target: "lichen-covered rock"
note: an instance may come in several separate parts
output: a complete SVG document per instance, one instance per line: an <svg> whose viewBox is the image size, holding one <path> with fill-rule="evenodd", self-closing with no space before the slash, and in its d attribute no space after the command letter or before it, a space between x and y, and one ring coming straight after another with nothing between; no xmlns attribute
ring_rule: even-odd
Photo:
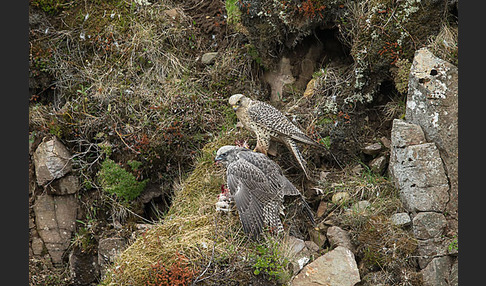
<svg viewBox="0 0 486 286"><path fill-rule="evenodd" d="M419 126L405 122L396 118L393 123L392 132L392 146L389 167L390 174L396 186L399 190L400 198L409 212L434 211L444 211L446 204L449 200L449 187L448 182L439 152L434 143L428 143L420 144L424 141Z"/></svg>
<svg viewBox="0 0 486 286"><path fill-rule="evenodd" d="M360 276L353 253L348 249L339 245L333 250L321 256L311 263L305 266L302 270L292 281L292 286L319 286L323 285L336 286L352 286L359 282L360 282Z"/></svg>
<svg viewBox="0 0 486 286"><path fill-rule="evenodd" d="M448 247L451 241L443 237L438 237L429 239L421 240L417 240L417 252L418 258L417 260L420 268L423 269L435 258L447 255Z"/></svg>
<svg viewBox="0 0 486 286"><path fill-rule="evenodd" d="M413 219L413 230L414 236L418 239L427 239L431 238L438 237L443 234L443 232L447 224L447 221L442 213L432 212L419 212Z"/></svg>
<svg viewBox="0 0 486 286"><path fill-rule="evenodd" d="M35 151L34 156L35 171L38 184L42 186L55 179L60 178L72 170L71 155L64 145L55 137L52 139L48 140L44 138Z"/></svg>
<svg viewBox="0 0 486 286"><path fill-rule="evenodd" d="M426 137L429 142L434 142L439 150L451 186L450 193L450 200L447 211L452 217L457 217L458 181L458 71L457 67L435 56L425 47L416 51L410 74L409 87L406 108L406 120L411 123L421 126Z"/></svg>
<svg viewBox="0 0 486 286"><path fill-rule="evenodd" d="M451 286L458 286L458 259L456 259L451 268L450 274L449 277L450 277L449 280L450 281L449 284Z"/></svg>
<svg viewBox="0 0 486 286"><path fill-rule="evenodd" d="M390 219L391 219L392 224L398 226L402 227L409 226L411 223L412 222L410 217L408 213L404 212L400 213L397 213L392 215Z"/></svg>

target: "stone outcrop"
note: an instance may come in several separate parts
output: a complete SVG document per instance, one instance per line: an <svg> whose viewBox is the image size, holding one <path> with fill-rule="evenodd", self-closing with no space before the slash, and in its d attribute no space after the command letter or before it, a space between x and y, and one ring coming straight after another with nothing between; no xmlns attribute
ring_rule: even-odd
<svg viewBox="0 0 486 286"><path fill-rule="evenodd" d="M71 286L72 285L78 286L85 285L91 285L90 283L96 282L99 275L99 267L97 261L96 256L89 252L85 252L77 248L76 248L69 254L69 270L72 282Z"/></svg>
<svg viewBox="0 0 486 286"><path fill-rule="evenodd" d="M341 246L346 248L354 252L355 250L354 246L352 245L350 237L348 232L344 230L337 226L332 226L328 228L327 232L327 236L330 243L331 247Z"/></svg>
<svg viewBox="0 0 486 286"><path fill-rule="evenodd" d="M394 119L393 124L391 137L392 144L389 171L399 192L402 201L409 212L432 211L444 211L446 204L450 198L448 194L449 186L445 172L439 152L434 143L425 143L425 138L421 130L420 126L403 121L399 119Z"/></svg>
<svg viewBox="0 0 486 286"><path fill-rule="evenodd" d="M443 256L441 257L435 258L428 264L426 268L422 270L424 286L449 286L451 263L451 258L448 256Z"/></svg>
<svg viewBox="0 0 486 286"><path fill-rule="evenodd" d="M336 286L352 286L359 282L360 282L360 276L353 253L348 249L339 245L333 250L321 256L311 263L305 266L299 274L293 278L292 283L293 286L313 286L311 285L319 286L323 285Z"/></svg>
<svg viewBox="0 0 486 286"><path fill-rule="evenodd" d="M77 193L80 189L81 187L79 183L78 177L77 177L73 175L67 175L57 180L55 180L50 184L49 185L47 189L49 194L56 195L68 195Z"/></svg>
<svg viewBox="0 0 486 286"><path fill-rule="evenodd" d="M73 175L66 175L72 170L71 155L65 146L55 137L51 138L45 137L35 150L33 157L36 179L31 177L34 182L30 189L31 202L33 200L32 215L35 219L30 229L31 237L31 244L33 255L42 256L46 250L55 266L61 266L66 257L65 251L69 248L72 234L75 230L75 225L78 212L78 201L76 194L80 188L79 182L77 177ZM35 191L38 190L35 181L44 190L41 192Z"/></svg>
<svg viewBox="0 0 486 286"><path fill-rule="evenodd" d="M73 195L59 196L53 196L45 194L37 196L33 207L35 214L35 221L38 232L54 264L61 264L63 261L63 256L70 243L72 233L75 229L75 222L77 214L78 203L76 197Z"/></svg>
<svg viewBox="0 0 486 286"><path fill-rule="evenodd" d="M313 257L317 256L317 252L319 248L314 242L310 241L304 241L298 238L291 236L290 235L285 242L289 250L288 257L291 257L290 262L292 266L294 274L298 273L309 261L313 259Z"/></svg>
<svg viewBox="0 0 486 286"><path fill-rule="evenodd" d="M431 52L425 48L416 51L410 74L405 120L394 119L391 135L391 151L389 173L399 191L400 197L406 209L412 217L412 230L417 242L417 261L420 268L424 285L457 285L457 249L451 250L451 245L454 245L454 237L450 234L457 234L458 206L457 202L458 194L457 176L458 160L458 101L457 84L458 74L457 67L434 56Z"/></svg>
<svg viewBox="0 0 486 286"><path fill-rule="evenodd" d="M411 70L409 82L409 89L406 107L406 120L411 123L421 126L428 142L434 142L439 150L442 158L450 185L450 199L447 210L449 214L457 218L458 176L458 71L457 67L443 60L435 57L428 49L424 48L416 51Z"/></svg>

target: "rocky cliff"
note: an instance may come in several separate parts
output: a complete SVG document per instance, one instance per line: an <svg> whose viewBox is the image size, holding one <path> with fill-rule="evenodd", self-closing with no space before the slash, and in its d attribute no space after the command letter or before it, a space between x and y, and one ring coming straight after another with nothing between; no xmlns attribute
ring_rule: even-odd
<svg viewBox="0 0 486 286"><path fill-rule="evenodd" d="M283 1L217 0L205 1L39 1L30 1L29 154L29 281L34 285L457 285L458 251L457 1L339 1L329 0ZM300 146L314 178L308 181L285 146L276 144L276 155L271 157L306 198L315 214L317 226L310 225L296 203L287 199L282 217L286 234L279 236L266 235L256 242L244 236L236 212L225 214L216 211L215 203L225 184L223 170L213 164L215 151L224 144L256 145L253 135L240 127L226 99L236 92L273 104L311 137L326 148L322 149Z"/></svg>

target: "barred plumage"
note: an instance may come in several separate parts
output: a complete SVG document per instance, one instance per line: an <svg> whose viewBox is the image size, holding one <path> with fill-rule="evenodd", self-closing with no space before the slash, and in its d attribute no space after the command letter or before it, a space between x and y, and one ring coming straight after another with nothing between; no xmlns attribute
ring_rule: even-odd
<svg viewBox="0 0 486 286"><path fill-rule="evenodd" d="M258 237L265 226L275 232L280 232L284 230L279 215L283 208L283 201L285 195L297 196L301 199L305 213L313 225L315 225L312 211L302 195L288 179L283 174L281 168L264 154L255 152L245 148L234 146L223 146L217 152L215 159L216 162L221 162L226 168L227 183L231 195L235 202L243 228L244 232L253 237Z"/></svg>
<svg viewBox="0 0 486 286"><path fill-rule="evenodd" d="M229 99L229 103L236 112L238 118L246 128L255 133L257 140L257 144L254 151L258 151L266 155L269 151L271 140L278 140L285 144L292 152L308 179L311 179L306 162L297 146L296 142L300 142L322 148L325 148L310 138L297 127L286 117L278 110L274 107L266 103L251 99L241 94L234 94Z"/></svg>

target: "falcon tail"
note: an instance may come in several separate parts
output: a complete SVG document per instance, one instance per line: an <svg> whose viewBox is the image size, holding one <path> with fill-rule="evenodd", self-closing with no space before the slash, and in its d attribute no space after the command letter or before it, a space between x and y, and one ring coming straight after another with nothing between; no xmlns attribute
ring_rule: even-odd
<svg viewBox="0 0 486 286"><path fill-rule="evenodd" d="M303 143L317 147L321 148L325 148L325 146L321 145L306 135L302 133L296 133L291 135L292 139L296 140L302 143Z"/></svg>
<svg viewBox="0 0 486 286"><path fill-rule="evenodd" d="M307 202L306 202L304 197L302 195L300 196L302 201L303 206L303 210L306 216L307 216L314 227L316 226L316 224L313 213L310 207Z"/></svg>
<svg viewBox="0 0 486 286"><path fill-rule="evenodd" d="M294 156L298 162L304 172L306 177L310 180L311 180L311 178L309 174L309 170L307 169L306 162L301 153L296 143L293 139L290 138L285 140L287 141L285 142L287 145L291 150Z"/></svg>

